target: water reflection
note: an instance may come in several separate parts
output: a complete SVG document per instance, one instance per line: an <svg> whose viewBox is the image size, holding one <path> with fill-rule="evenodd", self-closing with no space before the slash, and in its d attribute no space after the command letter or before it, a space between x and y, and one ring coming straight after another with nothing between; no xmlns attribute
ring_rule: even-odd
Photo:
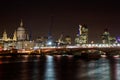
<svg viewBox="0 0 120 80"><path fill-rule="evenodd" d="M89 60L89 61L78 58L76 58L73 56L63 56L59 55L53 56L48 55L46 56L28 56L10 57L1 57L0 60L0 80L120 80L119 74L120 76L120 58L106 59L108 58L102 58L98 60Z"/></svg>
<svg viewBox="0 0 120 80"><path fill-rule="evenodd" d="M99 61L93 61L89 62L88 67L88 72L89 80L110 80L110 70L109 63L106 59L106 61L102 60L97 60Z"/></svg>
<svg viewBox="0 0 120 80"><path fill-rule="evenodd" d="M54 68L55 63L54 65L54 63L53 56L46 56L47 58L45 66L45 71L44 80L56 80L56 74Z"/></svg>
<svg viewBox="0 0 120 80"><path fill-rule="evenodd" d="M116 67L116 77L117 75L116 80L120 80L120 58L117 58Z"/></svg>
<svg viewBox="0 0 120 80"><path fill-rule="evenodd" d="M96 60L86 61L82 60L78 61L80 62L78 65L77 74L76 78L82 80L110 80L110 72L109 61L108 60L100 59L101 60Z"/></svg>
<svg viewBox="0 0 120 80"><path fill-rule="evenodd" d="M27 63L23 63L21 64L21 68L22 72L21 70L19 75L20 79L21 80L28 80L29 78L29 70L27 68L28 63L27 65ZM26 59L28 59L27 57Z"/></svg>

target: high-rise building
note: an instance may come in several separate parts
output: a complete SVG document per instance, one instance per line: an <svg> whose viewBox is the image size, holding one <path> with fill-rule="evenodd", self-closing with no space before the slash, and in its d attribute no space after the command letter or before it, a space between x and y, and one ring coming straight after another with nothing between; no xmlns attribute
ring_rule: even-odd
<svg viewBox="0 0 120 80"><path fill-rule="evenodd" d="M110 39L110 34L108 30L109 29L105 29L101 37L102 39L102 43L106 44L109 43L110 43L109 37Z"/></svg>
<svg viewBox="0 0 120 80"><path fill-rule="evenodd" d="M87 26L83 25L84 26L80 25L79 26L79 32L76 37L75 39L75 43L78 44L84 44L88 43L88 30Z"/></svg>
<svg viewBox="0 0 120 80"><path fill-rule="evenodd" d="M101 37L102 39L102 43L107 44L115 43L116 42L116 38L111 36L108 30L109 29L105 29Z"/></svg>

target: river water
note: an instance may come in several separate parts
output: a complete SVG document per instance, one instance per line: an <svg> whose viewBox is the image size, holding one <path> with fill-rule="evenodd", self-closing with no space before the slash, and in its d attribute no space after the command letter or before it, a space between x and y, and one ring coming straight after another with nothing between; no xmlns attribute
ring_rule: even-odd
<svg viewBox="0 0 120 80"><path fill-rule="evenodd" d="M111 59L101 58L97 60L86 60L78 58L75 57L71 55L67 56L63 56L59 55L51 56L50 55L42 56L36 55L38 56L32 56L24 55L26 56L12 57L8 56L4 57L0 57L0 80L120 80L120 58L115 58Z"/></svg>

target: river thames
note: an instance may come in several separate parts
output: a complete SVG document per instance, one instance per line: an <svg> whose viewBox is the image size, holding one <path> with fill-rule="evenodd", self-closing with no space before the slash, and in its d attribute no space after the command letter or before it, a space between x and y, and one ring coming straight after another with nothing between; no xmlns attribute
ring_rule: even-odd
<svg viewBox="0 0 120 80"><path fill-rule="evenodd" d="M50 55L42 56L36 55L38 56L33 56L23 55L25 56L9 57L11 56L4 57L0 57L0 80L120 80L120 76L119 78L120 72L120 58L106 59L108 58L101 58L97 60L85 60L78 58L75 57L71 55L67 56L63 56L59 55L52 56Z"/></svg>

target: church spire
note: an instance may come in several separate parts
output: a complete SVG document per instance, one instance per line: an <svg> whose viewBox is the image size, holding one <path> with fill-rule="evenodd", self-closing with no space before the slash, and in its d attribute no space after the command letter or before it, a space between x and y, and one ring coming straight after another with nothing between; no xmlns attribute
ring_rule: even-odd
<svg viewBox="0 0 120 80"><path fill-rule="evenodd" d="M16 41L17 41L17 34L16 29L13 36L13 40Z"/></svg>
<svg viewBox="0 0 120 80"><path fill-rule="evenodd" d="M21 18L20 27L23 27L23 22Z"/></svg>

